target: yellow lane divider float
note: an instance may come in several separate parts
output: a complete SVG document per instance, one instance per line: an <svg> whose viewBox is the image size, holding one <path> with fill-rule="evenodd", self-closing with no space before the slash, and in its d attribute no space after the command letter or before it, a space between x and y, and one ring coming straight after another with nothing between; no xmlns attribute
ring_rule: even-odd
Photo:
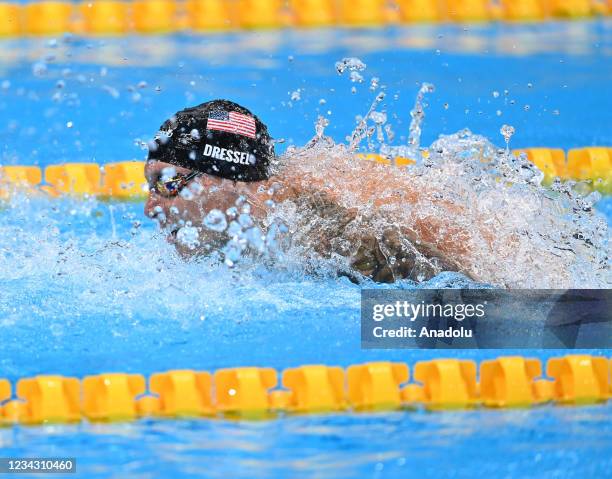
<svg viewBox="0 0 612 479"><path fill-rule="evenodd" d="M148 382L141 374L108 373L85 377L81 380L54 375L43 375L18 380L14 397L9 381L0 378L0 425L80 422L83 418L92 421L122 421L145 417L234 417L248 419L272 418L280 414L301 414L344 411L373 411L424 408L430 410L451 410L477 408L523 408L549 403L563 405L606 403L612 396L611 370L612 359L587 355L569 355L564 357L548 359L545 372L551 379L538 379L542 374L541 360L517 356L501 357L481 362L478 379L476 362L470 360L444 359L417 362L414 368L414 382L410 383L409 365L399 362L374 362L350 366L346 369L321 365L307 365L285 370L282 374L282 389L278 389L278 375L275 369L251 367L223 369L213 373L188 370L176 370L150 375Z"/></svg>
<svg viewBox="0 0 612 479"><path fill-rule="evenodd" d="M90 195L123 200L133 199L137 200L146 197L148 189L144 173L144 162L133 161L106 164L101 166L95 163L70 163L59 165L49 165L44 170L44 175L40 168L35 166L0 166L0 199L8 198L11 190L24 189L34 192L43 192L53 196L71 195L76 196ZM567 155L562 149L539 148L528 148L513 151L515 155L523 154L545 174L545 185L555 177L565 180L571 179L590 183L592 188L605 194L612 194L612 147L587 147L570 150ZM357 154L358 158L401 167L415 163L407 158L388 159L376 154Z"/></svg>
<svg viewBox="0 0 612 479"><path fill-rule="evenodd" d="M314 27L335 25L348 26L376 26L422 22L478 22L498 20L517 21L539 21L549 18L579 18L611 14L611 3L594 0L502 0L498 2L491 0L396 0L389 2L382 0L290 0L286 4L280 0L134 0L130 2L117 0L96 0L79 3L52 0L34 2L23 5L13 2L0 2L0 36L37 35L52 35L67 32L79 34L107 34L118 35L130 32L149 33L167 33L185 30L210 31L245 28Z"/></svg>
<svg viewBox="0 0 612 479"><path fill-rule="evenodd" d="M550 182L554 177L558 177L562 180L592 181L592 188L606 194L612 193L612 147L587 147L568 150L567 155L562 149L539 148L529 148L514 150L515 155L525 154L529 160L541 169L545 176L545 183Z"/></svg>
<svg viewBox="0 0 612 479"><path fill-rule="evenodd" d="M101 166L95 163L68 163L60 165L49 165L44 170L45 184L42 184L43 175L39 167L29 166L0 166L0 198L8 198L11 189L24 189L29 192L43 192L55 197L64 195L81 196L88 195L119 199L141 199L146 197L148 189L146 180L144 176L144 162L121 162L105 164Z"/></svg>

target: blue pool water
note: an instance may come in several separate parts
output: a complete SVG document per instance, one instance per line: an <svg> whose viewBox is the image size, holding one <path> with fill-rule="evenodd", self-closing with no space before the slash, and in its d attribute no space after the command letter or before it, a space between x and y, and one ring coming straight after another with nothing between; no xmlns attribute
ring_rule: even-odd
<svg viewBox="0 0 612 479"><path fill-rule="evenodd" d="M78 472L87 477L131 477L292 478L296 477L339 478L348 477L399 478L416 476L426 478L472 478L479 474L495 477L520 478L549 477L582 478L608 478L612 462L609 452L612 439L612 406L594 406L578 408L545 408L532 411L493 411L428 413L402 412L383 414L339 415L289 418L266 422L195 421L144 421L132 424L30 428L2 432L3 454L53 456L61 454L78 456Z"/></svg>
<svg viewBox="0 0 612 479"><path fill-rule="evenodd" d="M612 76L610 23L604 21L587 23L553 23L535 26L456 26L354 31L267 32L230 35L0 41L0 164L49 164L73 161L141 160L147 155L141 146L174 111L217 97L228 97L248 106L267 122L274 137L287 139L280 147L303 144L312 137L317 116L324 113L332 121L327 131L339 143L354 128L356 115L365 113L375 94L368 87L373 76L387 87L387 108L400 144L407 133L409 116L420 81L435 83L436 91L429 99L422 144L466 127L502 146L499 129L504 122L517 128L510 146L574 147L612 144L607 91ZM203 263L182 263L142 211L143 204L21 197L0 213L0 376L13 380L45 372L79 376L109 371L148 373L179 368L211 370L227 366L252 365L285 368L313 362L344 366L375 359L414 361L444 356L481 360L518 351L365 351L359 345L359 287L344 279L306 277L299 269L271 270L258 265L245 265L237 271ZM125 424L0 428L0 456L76 456L79 472L89 477L158 477L179 476L224 477L473 477L480 473L496 477L611 477L612 405L508 411L478 411L445 413L405 412L297 417L266 422L198 421L143 421ZM367 64L362 85L336 74L333 63L346 56L358 56ZM612 203L608 197L596 206L612 225ZM456 277L442 276L429 283L433 286L462 285ZM530 351L524 353L544 360L563 351ZM611 351L588 351L609 356Z"/></svg>
<svg viewBox="0 0 612 479"><path fill-rule="evenodd" d="M608 101L600 94L608 87L611 77L609 54L612 47L609 21L532 25L415 27L408 29L372 30L271 31L224 35L106 38L0 41L0 83L9 80L9 88L0 88L2 161L44 165L64 161L92 161L105 162L143 158L146 154L134 144L136 139L149 140L160 125L177 110L215 98L230 98L249 107L268 124L272 136L300 146L312 137L318 114L327 115L331 122L327 132L340 142L355 128L355 116L365 114L375 94L369 90L371 78L378 77L388 92L386 103L390 118L393 114L398 144L408 131L409 115L419 83L428 81L436 86L436 93L430 96L422 144L429 144L440 134L450 134L466 127L502 145L499 129L504 122L517 128L511 147L544 146L567 148L610 143ZM333 64L346 56L357 56L367 64L364 83L351 83L347 75L337 75ZM291 94L299 89L301 99L291 101Z"/></svg>

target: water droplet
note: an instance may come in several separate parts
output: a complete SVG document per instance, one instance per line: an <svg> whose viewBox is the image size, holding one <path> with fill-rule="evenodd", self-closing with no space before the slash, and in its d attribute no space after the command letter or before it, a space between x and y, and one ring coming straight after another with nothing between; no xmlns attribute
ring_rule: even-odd
<svg viewBox="0 0 612 479"><path fill-rule="evenodd" d="M229 219L233 219L237 217L238 213L238 209L235 207L231 207L226 210L226 214Z"/></svg>
<svg viewBox="0 0 612 479"><path fill-rule="evenodd" d="M240 225L237 221L231 221L230 223L227 231L229 235L233 237L239 235L242 231L242 229Z"/></svg>
<svg viewBox="0 0 612 479"><path fill-rule="evenodd" d="M235 239L230 240L223 249L225 257L226 264L229 266L235 264L240 258L245 246L243 243ZM228 259L230 262L230 264L227 263Z"/></svg>
<svg viewBox="0 0 612 479"><path fill-rule="evenodd" d="M35 76L39 77L44 76L47 72L47 66L44 62L40 61L35 63L32 67L32 72Z"/></svg>
<svg viewBox="0 0 612 479"><path fill-rule="evenodd" d="M168 181L173 178L176 177L177 173L176 169L173 167L166 167L162 169L161 176L161 181Z"/></svg>
<svg viewBox="0 0 612 479"><path fill-rule="evenodd" d="M509 155L509 142L515 131L514 127L509 125L503 124L500 130L500 131L506 143L506 155Z"/></svg>
<svg viewBox="0 0 612 479"><path fill-rule="evenodd" d="M251 217L248 213L241 213L238 218L238 222L242 228L246 229L251 227L255 224L254 223Z"/></svg>
<svg viewBox="0 0 612 479"><path fill-rule="evenodd" d="M361 83L364 81L364 77L357 71L351 71L349 77L352 83Z"/></svg>
<svg viewBox="0 0 612 479"><path fill-rule="evenodd" d="M347 69L352 72L362 71L366 69L366 64L362 62L359 58L353 57L343 58L341 61L336 62L335 67L338 74L343 74Z"/></svg>
<svg viewBox="0 0 612 479"><path fill-rule="evenodd" d="M72 121L68 121L66 124L67 129L68 128L72 128L73 127L73 123Z"/></svg>
<svg viewBox="0 0 612 479"><path fill-rule="evenodd" d="M160 131L157 136L157 138L162 145L163 145L167 144L170 139L171 135L170 132L162 131Z"/></svg>
<svg viewBox="0 0 612 479"><path fill-rule="evenodd" d="M509 140L515 132L515 130L513 126L508 125L504 124L500 129L500 133L502 134L506 141L510 141Z"/></svg>
<svg viewBox="0 0 612 479"><path fill-rule="evenodd" d="M500 95L501 94L497 91L493 91L492 94L492 95L494 98L498 98Z"/></svg>
<svg viewBox="0 0 612 479"><path fill-rule="evenodd" d="M183 188L179 193L181 197L182 198L189 201L193 200L195 196L192 188ZM197 182L193 184L197 185Z"/></svg>
<svg viewBox="0 0 612 479"><path fill-rule="evenodd" d="M204 225L209 229L215 231L220 232L224 231L227 227L227 222L225 214L221 211L217 209L212 209L207 215L204 220Z"/></svg>
<svg viewBox="0 0 612 479"><path fill-rule="evenodd" d="M381 125L387 122L387 116L385 112L381 112L373 111L370 115L370 117L375 124L379 125Z"/></svg>
<svg viewBox="0 0 612 479"><path fill-rule="evenodd" d="M120 96L120 94L118 90L114 88L107 85L103 85L102 88L102 90L106 92L112 97L115 99L119 98Z"/></svg>

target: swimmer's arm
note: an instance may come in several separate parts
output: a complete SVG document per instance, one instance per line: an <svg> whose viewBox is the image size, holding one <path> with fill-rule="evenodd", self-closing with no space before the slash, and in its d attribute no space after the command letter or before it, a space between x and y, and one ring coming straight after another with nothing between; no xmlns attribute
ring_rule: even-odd
<svg viewBox="0 0 612 479"><path fill-rule="evenodd" d="M481 256L495 254L493 246L495 239L495 232L492 225L482 219L475 221L473 217L469 217L463 207L445 198L443 192L432 185L426 190L414 188L409 184L396 184L396 191L386 187L387 195L383 196L373 194L375 184L368 185L371 189L364 188L363 201L372 195L375 197L374 203L382 215L389 215L390 221L400 229L402 236L409 240L426 257L436 257L440 259L452 269L458 271L475 280L482 280L479 266ZM410 203L411 215L405 215L399 207L406 203ZM387 184L393 184L394 178L390 178Z"/></svg>
<svg viewBox="0 0 612 479"><path fill-rule="evenodd" d="M371 205L383 215L388 216L390 223L399 227L403 236L428 255L440 257L453 264L457 265L457 269L475 278L473 265L477 262L477 256L484 253L481 248L491 249L495 235L490 226L483 221L476 223L470 222L464 209L460 206L445 198L444 192L432 184L425 188L413 186L409 176L399 176L391 167L363 161L355 165L359 175L353 170L345 171L341 168L323 178L314 174L306 174L302 171L285 183L284 194L297 197L315 189L324 194L326 199L351 209L357 205ZM405 204L411 204L411 214L407 216L401 208ZM350 205L346 205L346 193L347 189L351 195ZM476 244L480 245L477 252Z"/></svg>

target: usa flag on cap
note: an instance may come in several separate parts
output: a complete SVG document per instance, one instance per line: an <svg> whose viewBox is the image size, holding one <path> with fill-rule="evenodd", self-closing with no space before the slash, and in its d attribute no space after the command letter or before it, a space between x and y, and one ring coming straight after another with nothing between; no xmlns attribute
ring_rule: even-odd
<svg viewBox="0 0 612 479"><path fill-rule="evenodd" d="M252 116L232 111L229 112L221 110L219 111L214 111L210 113L207 122L207 130L225 131L249 137L254 139L256 136L256 125L255 120Z"/></svg>

